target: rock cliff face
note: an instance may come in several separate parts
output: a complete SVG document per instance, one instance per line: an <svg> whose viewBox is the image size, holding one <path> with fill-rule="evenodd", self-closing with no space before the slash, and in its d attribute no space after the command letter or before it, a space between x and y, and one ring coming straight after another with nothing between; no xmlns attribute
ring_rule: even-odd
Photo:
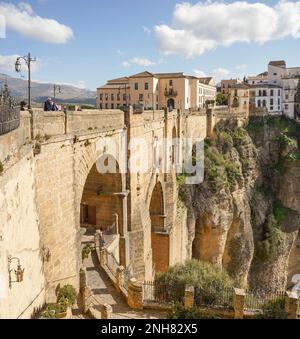
<svg viewBox="0 0 300 339"><path fill-rule="evenodd" d="M269 117L271 118L253 118L245 128L238 128L234 120L218 124L214 137L206 140L205 151L205 180L200 186L181 186L179 194L188 209L189 253L192 258L211 262L226 268L237 281L250 287L268 290L284 289L289 285L294 274L300 274L300 235L300 154L298 150L298 144L300 136L300 128L297 123L286 119Z"/></svg>

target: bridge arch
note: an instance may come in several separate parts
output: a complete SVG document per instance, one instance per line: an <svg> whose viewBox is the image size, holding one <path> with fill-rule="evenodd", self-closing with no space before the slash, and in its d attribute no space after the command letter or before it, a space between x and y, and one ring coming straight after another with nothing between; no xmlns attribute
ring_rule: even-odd
<svg viewBox="0 0 300 339"><path fill-rule="evenodd" d="M100 140L96 138L95 142L85 143L84 145L77 143L75 150L77 154L75 161L75 203L76 219L79 231L83 226L89 229L91 234L97 230L103 231L119 237L119 256L117 256L121 265L127 266L128 260L126 241L127 237L127 202L128 194L126 190L126 176L119 163L120 158L119 153L124 151L122 149L118 150L115 156L106 151L105 147L99 149L96 142ZM113 168L116 171L101 171L101 165L105 167L110 166L114 163ZM119 138L118 134L112 137L118 142ZM106 139L101 138L101 142Z"/></svg>
<svg viewBox="0 0 300 339"><path fill-rule="evenodd" d="M164 272L168 269L169 265L169 235L166 231L166 224L165 201L163 187L160 181L158 181L154 187L152 194L149 208L149 212L151 221L151 235L152 257L152 261L156 272Z"/></svg>

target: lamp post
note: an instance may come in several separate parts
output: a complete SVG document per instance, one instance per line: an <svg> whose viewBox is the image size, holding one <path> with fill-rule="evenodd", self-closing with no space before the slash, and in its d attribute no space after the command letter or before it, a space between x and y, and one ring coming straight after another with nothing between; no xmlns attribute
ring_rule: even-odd
<svg viewBox="0 0 300 339"><path fill-rule="evenodd" d="M56 92L60 93L58 94L62 93L61 90L61 86L59 85L54 84L53 87L54 94L53 99L54 103L56 103Z"/></svg>
<svg viewBox="0 0 300 339"><path fill-rule="evenodd" d="M125 89L125 99L126 107L128 107L128 103L127 88L127 84L124 85L126 86L122 89ZM119 95L121 92L122 86L120 86L119 89Z"/></svg>
<svg viewBox="0 0 300 339"><path fill-rule="evenodd" d="M27 66L28 70L28 109L31 109L31 64L32 62L36 62L36 58L32 58L30 53L27 54L29 55L22 57L18 57L15 63L15 71L18 73L22 72L21 71L21 59L24 60Z"/></svg>

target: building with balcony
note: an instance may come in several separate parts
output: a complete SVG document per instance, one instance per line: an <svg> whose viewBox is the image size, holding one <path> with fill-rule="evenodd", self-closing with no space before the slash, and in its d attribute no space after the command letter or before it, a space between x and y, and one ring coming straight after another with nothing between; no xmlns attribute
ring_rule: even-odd
<svg viewBox="0 0 300 339"><path fill-rule="evenodd" d="M97 89L97 107L101 109L117 109L127 105L137 106L147 110L154 109L162 109L166 107L170 110L177 109L186 110L192 108L204 108L207 102L214 101L216 96L216 88L214 79L210 77L202 78L186 75L183 73L151 73L146 71L127 77L109 80L106 85L102 86Z"/></svg>
<svg viewBox="0 0 300 339"><path fill-rule="evenodd" d="M290 118L294 118L296 111L296 103L295 98L300 77L300 67L296 67L288 68L284 60L277 61L271 61L268 66L268 71L255 77L249 77L246 82L251 86L255 92L255 99L256 107L266 108L270 114L283 114Z"/></svg>
<svg viewBox="0 0 300 339"><path fill-rule="evenodd" d="M230 87L233 86L238 85L236 84L240 84L243 82L239 79L231 79L227 80L222 80L221 83L221 91L222 95L228 98L230 91Z"/></svg>
<svg viewBox="0 0 300 339"><path fill-rule="evenodd" d="M251 87L244 83L239 83L241 84L236 84L229 87L228 101L229 105L229 110L231 114L238 115L243 115L248 118L250 112L251 92Z"/></svg>

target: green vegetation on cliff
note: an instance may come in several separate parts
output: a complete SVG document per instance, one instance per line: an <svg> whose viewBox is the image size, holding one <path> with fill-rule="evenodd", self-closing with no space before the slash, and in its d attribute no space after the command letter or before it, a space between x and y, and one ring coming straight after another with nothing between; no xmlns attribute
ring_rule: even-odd
<svg viewBox="0 0 300 339"><path fill-rule="evenodd" d="M228 273L220 268L209 263L195 260L187 261L184 265L180 264L172 267L165 273L161 273L157 274L155 279L155 283L164 285L172 287L173 286L181 286L183 289L186 286L192 286L197 287L203 290L210 290L213 288L220 289L225 288L236 287L233 280L229 277Z"/></svg>
<svg viewBox="0 0 300 339"><path fill-rule="evenodd" d="M205 143L205 177L210 183L214 191L219 191L223 189L228 189L233 190L242 183L242 170L239 164L233 158L231 153L236 144L242 141L247 136L247 132L242 128L231 132L231 133L224 131L217 133L215 137L210 139L207 139Z"/></svg>

